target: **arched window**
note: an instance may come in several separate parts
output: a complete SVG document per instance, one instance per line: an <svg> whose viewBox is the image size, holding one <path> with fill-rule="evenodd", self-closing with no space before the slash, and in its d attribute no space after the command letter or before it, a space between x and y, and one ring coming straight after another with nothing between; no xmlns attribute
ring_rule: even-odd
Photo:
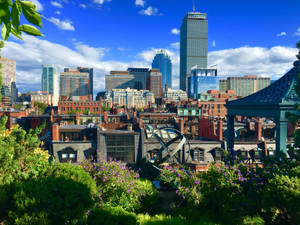
<svg viewBox="0 0 300 225"><path fill-rule="evenodd" d="M191 150L191 156L193 161L198 162L204 162L205 160L205 150L197 147Z"/></svg>
<svg viewBox="0 0 300 225"><path fill-rule="evenodd" d="M74 163L77 162L77 151L73 150L74 149L70 147L66 147L66 148L58 152L59 160L61 162L70 162Z"/></svg>

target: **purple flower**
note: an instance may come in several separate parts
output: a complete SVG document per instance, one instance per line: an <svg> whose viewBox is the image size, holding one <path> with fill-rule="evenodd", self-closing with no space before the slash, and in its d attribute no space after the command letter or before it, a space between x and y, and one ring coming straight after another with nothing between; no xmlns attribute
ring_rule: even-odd
<svg viewBox="0 0 300 225"><path fill-rule="evenodd" d="M196 180L195 183L197 185L201 182L198 180Z"/></svg>
<svg viewBox="0 0 300 225"><path fill-rule="evenodd" d="M216 187L214 187L214 191L216 191Z"/></svg>
<svg viewBox="0 0 300 225"><path fill-rule="evenodd" d="M176 176L181 177L181 174L179 173L176 174L178 175Z"/></svg>

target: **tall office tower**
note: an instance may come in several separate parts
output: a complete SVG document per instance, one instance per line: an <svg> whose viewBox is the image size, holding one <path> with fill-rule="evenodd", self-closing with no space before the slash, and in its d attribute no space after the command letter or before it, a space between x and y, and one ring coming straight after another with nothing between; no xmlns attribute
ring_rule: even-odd
<svg viewBox="0 0 300 225"><path fill-rule="evenodd" d="M162 50L158 51L152 63L152 68L155 69L160 69L160 71L162 74L162 85L164 89L167 84L169 88L172 88L172 65L170 57L168 56L166 51Z"/></svg>
<svg viewBox="0 0 300 225"><path fill-rule="evenodd" d="M105 76L105 90L109 91L110 90L115 89L119 89L134 88L134 75L130 74L130 72L128 71L110 71L110 74Z"/></svg>
<svg viewBox="0 0 300 225"><path fill-rule="evenodd" d="M188 96L196 100L199 98L200 94L208 91L209 90L219 90L219 79L217 76L217 69L205 69L199 68L195 66L195 67L192 68L191 72L191 76L188 77Z"/></svg>
<svg viewBox="0 0 300 225"><path fill-rule="evenodd" d="M88 97L90 92L89 91L89 73L81 73L76 69L65 68L64 71L66 72L61 72L60 75L60 95L63 96L67 97L80 96L84 96Z"/></svg>
<svg viewBox="0 0 300 225"><path fill-rule="evenodd" d="M149 71L149 75L147 85L147 89L153 92L155 98L161 98L162 96L162 77L161 73L159 69L152 69Z"/></svg>
<svg viewBox="0 0 300 225"><path fill-rule="evenodd" d="M180 89L185 90L187 89L187 79L190 75L191 67L197 64L200 68L207 69L207 51L208 29L208 22L206 18L206 13L195 12L195 11L187 13L182 22L180 30Z"/></svg>
<svg viewBox="0 0 300 225"><path fill-rule="evenodd" d="M43 65L42 70L42 75L41 79L42 91L47 92L52 95L53 95L54 101L53 101L55 106L57 106L58 101L59 97L58 86L58 79L55 66L53 65Z"/></svg>
<svg viewBox="0 0 300 225"><path fill-rule="evenodd" d="M139 90L145 90L147 87L147 82L149 75L149 69L147 68L128 68L127 71L134 76L134 84L133 88Z"/></svg>
<svg viewBox="0 0 300 225"><path fill-rule="evenodd" d="M92 97L93 100L93 68L82 67L78 67L77 70L82 73L89 73L89 93Z"/></svg>
<svg viewBox="0 0 300 225"><path fill-rule="evenodd" d="M219 82L219 92L221 93L225 93L227 90L227 79L220 79Z"/></svg>

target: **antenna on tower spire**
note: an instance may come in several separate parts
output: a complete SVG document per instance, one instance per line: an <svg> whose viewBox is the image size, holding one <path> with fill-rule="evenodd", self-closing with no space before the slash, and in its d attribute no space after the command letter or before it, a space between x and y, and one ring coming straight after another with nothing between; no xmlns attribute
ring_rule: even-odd
<svg viewBox="0 0 300 225"><path fill-rule="evenodd" d="M195 14L195 0L193 0L193 11Z"/></svg>

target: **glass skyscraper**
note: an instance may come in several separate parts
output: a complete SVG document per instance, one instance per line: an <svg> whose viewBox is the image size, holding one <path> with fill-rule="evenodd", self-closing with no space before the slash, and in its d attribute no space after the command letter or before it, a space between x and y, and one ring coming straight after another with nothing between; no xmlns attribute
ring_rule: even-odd
<svg viewBox="0 0 300 225"><path fill-rule="evenodd" d="M42 91L46 91L50 94L53 95L58 94L58 81L56 71L56 67L55 69L54 65L43 65L42 72L42 80L41 78L42 84Z"/></svg>
<svg viewBox="0 0 300 225"><path fill-rule="evenodd" d="M209 90L219 90L219 79L217 76L217 70L215 69L207 69L196 68L192 69L191 74L188 78L188 96L193 99L197 100L199 97L201 93L205 93Z"/></svg>
<svg viewBox="0 0 300 225"><path fill-rule="evenodd" d="M198 67L205 69L207 68L207 51L208 29L208 22L206 18L206 13L194 12L189 12L184 18L180 30L180 89L185 90L187 89L186 84L187 86L187 79L190 75L191 67L198 64Z"/></svg>
<svg viewBox="0 0 300 225"><path fill-rule="evenodd" d="M161 51L158 52L154 58L153 62L152 63L152 68L155 69L160 69L160 71L162 74L162 86L164 89L166 84L170 88L172 88L172 65L170 57L168 56L166 51L161 50Z"/></svg>

